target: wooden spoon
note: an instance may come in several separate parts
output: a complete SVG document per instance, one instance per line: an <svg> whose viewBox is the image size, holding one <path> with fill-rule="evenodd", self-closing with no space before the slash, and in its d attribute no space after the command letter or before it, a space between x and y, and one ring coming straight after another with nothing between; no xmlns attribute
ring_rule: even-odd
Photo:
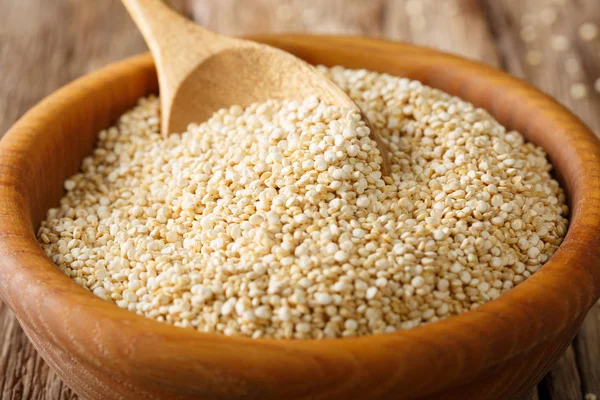
<svg viewBox="0 0 600 400"><path fill-rule="evenodd" d="M263 102L269 99L300 99L315 96L330 104L360 110L356 104L338 87L309 64L284 51L254 42L224 36L204 29L171 9L161 0L122 0L141 31L153 55L157 68L161 96L162 122L161 128L163 135L185 131L189 123L206 121L217 110L235 105L247 106L256 102ZM384 144L372 128L371 136L376 142L383 160L382 173L389 174L389 159Z"/></svg>

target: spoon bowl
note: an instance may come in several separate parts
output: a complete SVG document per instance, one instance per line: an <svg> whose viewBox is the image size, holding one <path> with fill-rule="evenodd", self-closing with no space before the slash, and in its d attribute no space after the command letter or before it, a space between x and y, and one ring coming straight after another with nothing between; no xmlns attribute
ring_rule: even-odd
<svg viewBox="0 0 600 400"><path fill-rule="evenodd" d="M199 123L208 119L215 111L235 105L248 106L253 103L284 99L299 100L314 96L328 104L362 112L346 93L308 63L282 50L263 44L225 36L206 30L172 10L160 0L122 0L141 31L151 51L157 66L161 97L162 123L161 129L164 136L174 132L183 133L190 123ZM370 128L370 137L375 140L380 153L382 173L388 175L390 170L388 153L382 141L363 115L365 121Z"/></svg>
<svg viewBox="0 0 600 400"><path fill-rule="evenodd" d="M350 109L357 109L355 103L341 90L313 67L303 62L299 63L297 58L288 53L267 46L257 45L250 41L242 48L230 48L208 57L187 75L171 98L163 100L170 102L170 112L166 112L165 129L169 132L184 132L190 122L206 121L214 112L235 104L243 106L272 99L276 100L299 99L315 96L327 103ZM215 76L224 76L228 79L215 79ZM239 70L243 65L243 71Z"/></svg>

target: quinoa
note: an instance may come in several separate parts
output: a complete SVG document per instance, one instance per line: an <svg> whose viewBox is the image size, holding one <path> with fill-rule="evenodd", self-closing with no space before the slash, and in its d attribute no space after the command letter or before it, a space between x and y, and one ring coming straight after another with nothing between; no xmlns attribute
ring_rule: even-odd
<svg viewBox="0 0 600 400"><path fill-rule="evenodd" d="M255 338L322 338L366 335L412 328L476 308L522 282L541 267L559 246L567 230L565 195L550 173L552 167L541 148L525 141L520 133L506 130L484 110L416 81L363 70L319 67L323 73L344 89L363 111L390 150L391 176L381 176L379 152L358 112L327 105L314 98L298 101L270 101L245 108L237 106L219 111L203 124L191 124L186 132L161 138L159 99L152 97L140 99L139 104L120 118L116 126L100 132L96 150L82 162L81 171L65 182L66 193L58 208L50 209L38 232L39 241L46 253L67 276L103 299L141 315L181 327Z"/></svg>

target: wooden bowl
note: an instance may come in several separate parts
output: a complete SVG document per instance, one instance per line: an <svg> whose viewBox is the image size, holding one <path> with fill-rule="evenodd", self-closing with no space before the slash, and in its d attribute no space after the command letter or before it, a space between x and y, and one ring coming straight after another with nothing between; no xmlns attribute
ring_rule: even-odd
<svg viewBox="0 0 600 400"><path fill-rule="evenodd" d="M540 271L514 289L472 312L411 330L358 338L320 340L259 340L202 333L158 323L104 302L62 274L42 251L33 234L48 208L56 205L63 194L63 181L78 169L82 158L93 150L98 131L112 124L119 115L131 108L139 97L158 91L154 66L148 55L131 58L84 77L48 97L16 123L0 143L0 295L13 310L37 350L68 385L85 398L92 399L517 399L542 378L573 338L585 316L600 294L600 143L578 119L552 99L524 83L490 67L439 52L398 43L360 38L316 36L261 36L254 39L280 47L314 63L368 69L416 79L488 109L502 124L522 132L529 140L545 148L568 195L572 220L565 242Z"/></svg>

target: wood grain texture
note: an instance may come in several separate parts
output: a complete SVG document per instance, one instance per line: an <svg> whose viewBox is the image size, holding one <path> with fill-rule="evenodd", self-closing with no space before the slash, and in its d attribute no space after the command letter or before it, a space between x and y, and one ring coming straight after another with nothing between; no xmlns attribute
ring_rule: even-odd
<svg viewBox="0 0 600 400"><path fill-rule="evenodd" d="M600 73L598 58L600 54L599 42L579 43L575 41L577 24L587 20L597 21L600 17L595 0L568 0L568 7L561 8L561 23L548 29L538 44L550 61L532 69L525 64L526 49L519 38L519 23L521 15L557 2L553 0L459 0L459 7L448 6L438 7L439 3L449 4L453 1L422 0L427 29L422 29L422 23L407 18L405 0L179 0L173 5L179 10L195 18L209 28L225 34L238 34L273 31L279 32L302 31L333 33L363 34L412 41L481 60L489 64L504 66L511 72L533 82L571 108L598 132L598 96L591 91L587 99L574 101L569 94L570 84L575 80L565 74L560 59L549 47L548 32L568 27L564 32L577 45L570 50L582 62L585 72L584 82L592 82ZM117 0L89 1L55 0L41 8L41 0L20 0L16 1L0 1L0 67L4 79L0 80L0 132L4 132L20 115L42 97L72 79L122 57L137 53L144 48L143 41ZM0 399L40 399L71 398L70 392L37 356L7 308L0 305ZM600 312L597 306L590 314L575 342L576 359L584 392L600 392ZM558 375L555 371L544 383ZM548 392L544 385L542 400ZM69 24L61 23L68 18Z"/></svg>
<svg viewBox="0 0 600 400"><path fill-rule="evenodd" d="M271 32L278 33L307 32L327 34L358 34L370 36L379 36L383 34L385 20L389 0L372 0L368 1L358 0L256 0L249 1L243 0L190 0L191 14L197 22L209 29L228 35L242 35L252 33L262 33Z"/></svg>
<svg viewBox="0 0 600 400"><path fill-rule="evenodd" d="M410 11L409 1L389 1L385 18L385 29L383 34L387 37L437 49L487 63L495 67L500 67L498 50L491 33L480 0L454 0L448 1L424 0L419 2L422 9L421 13L412 12L412 16L406 11Z"/></svg>
<svg viewBox="0 0 600 400"><path fill-rule="evenodd" d="M498 42L503 66L511 73L532 83L564 104L583 120L596 133L600 132L600 97L592 88L592 83L600 77L600 40L585 42L578 37L578 27L585 22L592 22L600 24L600 14L597 1L593 0L568 1L563 5L553 0L526 1L504 0L488 0L483 3L492 31ZM540 391L543 398L560 399L577 399L588 393L600 394L600 307L596 306L591 311L574 343L575 356L570 349L551 372L540 384ZM564 52L557 52L552 46L552 35L564 35L570 42L569 48ZM590 93L584 99L574 99L570 92L571 86L576 83L585 83ZM537 37L534 41L527 43L520 38L520 30L527 25L533 27ZM540 20L540 10L553 9L557 15L556 21L549 25ZM536 66L528 64L526 55L531 52L539 52L543 58L541 64ZM567 60L573 60L581 66L581 71L574 75L569 74L566 69Z"/></svg>
<svg viewBox="0 0 600 400"><path fill-rule="evenodd" d="M575 356L575 361L577 362L583 391L584 394L589 393L600 394L600 305L596 305L590 312L574 342Z"/></svg>
<svg viewBox="0 0 600 400"><path fill-rule="evenodd" d="M600 95L592 89L593 83L600 75L600 40L584 41L579 38L578 29L585 22L592 22L600 25L600 11L597 0L574 0L565 2L565 5L557 5L557 0L522 1L516 0L486 0L483 4L488 16L491 28L498 41L504 67L510 73L531 83L558 100L586 122L596 133L600 132L600 115L598 111L600 104ZM526 25L533 26L538 39L526 44L520 37L520 29ZM575 83L586 83L589 93L585 98L577 99L571 95L571 86ZM540 21L540 10L551 9L557 13L557 21L549 26ZM563 35L569 42L568 48L563 52L553 49L552 37ZM537 51L541 53L542 59L541 64L536 66L529 65L526 60L528 51ZM570 60L575 60L581 67L581 71L573 76L568 73L565 65ZM533 21L523 23L523 19Z"/></svg>

